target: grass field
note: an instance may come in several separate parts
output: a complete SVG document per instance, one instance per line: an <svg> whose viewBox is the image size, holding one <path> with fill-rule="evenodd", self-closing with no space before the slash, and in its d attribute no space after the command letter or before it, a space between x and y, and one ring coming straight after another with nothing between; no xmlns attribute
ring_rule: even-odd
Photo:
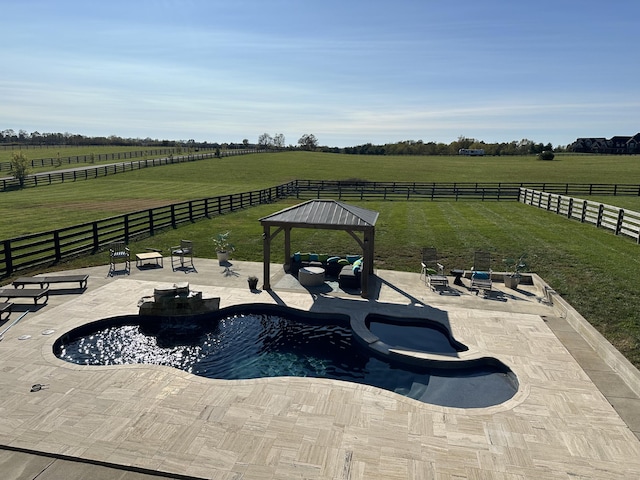
<svg viewBox="0 0 640 480"><path fill-rule="evenodd" d="M129 146L107 147L103 146L87 147L81 147L41 148L32 148L21 150L0 149L0 163L9 162L14 152L22 152L30 161L42 159L55 159L59 158L63 161L60 166L50 165L30 167L29 173L39 173L69 168L88 167L103 164L150 159L159 157L158 153L152 154L151 152L157 152L161 150L166 150L171 147L141 147ZM98 155L109 155L130 152L146 152L146 154L134 158L108 159L100 159ZM68 163L64 160L70 157L85 156L89 156L94 153L94 161L79 162ZM10 176L10 172L4 168L0 172L0 177L6 176ZM181 154L194 153L184 147Z"/></svg>
<svg viewBox="0 0 640 480"><path fill-rule="evenodd" d="M258 154L161 167L87 181L0 193L0 237L6 239L22 233L48 230L160 204L263 188L298 178L397 181L427 181L631 183L630 179L640 178L640 157L562 156L551 162L543 162L531 157L367 157L296 152L277 154ZM495 270L502 270L502 258L528 252L531 271L537 272L636 365L640 366L640 300L636 293L640 284L635 274L640 260L640 247L632 240L516 202L426 201L402 202L349 202L380 212L376 233L375 267L419 272L420 247L430 245L436 246L447 268L470 268L474 249L486 249L493 253ZM251 208L165 232L131 245L134 252L146 247L165 248L187 237L195 242L197 256L215 258L215 253L210 238L218 232L230 230L237 249L234 259L262 261L262 232L258 218L299 202L289 200L277 204ZM293 230L291 248L345 254L357 251L356 243L345 233L317 230ZM74 260L73 266L108 263L105 254ZM637 202L637 197L605 197L605 203L618 205L624 201ZM274 248L274 260L282 261L282 252Z"/></svg>

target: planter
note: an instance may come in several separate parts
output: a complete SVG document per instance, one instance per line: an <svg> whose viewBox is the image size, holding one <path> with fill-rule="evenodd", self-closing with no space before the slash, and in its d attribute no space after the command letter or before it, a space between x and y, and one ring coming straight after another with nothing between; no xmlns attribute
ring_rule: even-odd
<svg viewBox="0 0 640 480"><path fill-rule="evenodd" d="M217 252L217 257L220 265L222 265L227 262L228 262L229 258L229 252L227 251L221 251Z"/></svg>
<svg viewBox="0 0 640 480"><path fill-rule="evenodd" d="M505 287L513 289L517 289L520 282L520 276L518 275L504 275L504 281Z"/></svg>
<svg viewBox="0 0 640 480"><path fill-rule="evenodd" d="M249 289L253 291L253 290L257 290L258 278L249 278L248 281Z"/></svg>

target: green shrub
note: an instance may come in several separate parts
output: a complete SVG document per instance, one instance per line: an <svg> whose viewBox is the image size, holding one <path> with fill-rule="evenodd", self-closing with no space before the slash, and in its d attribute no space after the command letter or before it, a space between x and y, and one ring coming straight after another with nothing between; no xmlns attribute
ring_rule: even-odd
<svg viewBox="0 0 640 480"><path fill-rule="evenodd" d="M549 150L544 150L546 151L541 152L538 156L540 160L553 160L555 156L553 152Z"/></svg>

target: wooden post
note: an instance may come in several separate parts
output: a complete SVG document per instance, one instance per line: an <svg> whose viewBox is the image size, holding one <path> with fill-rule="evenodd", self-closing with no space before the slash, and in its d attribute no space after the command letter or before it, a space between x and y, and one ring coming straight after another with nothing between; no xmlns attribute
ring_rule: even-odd
<svg viewBox="0 0 640 480"><path fill-rule="evenodd" d="M621 231L624 217L624 211L623 209L619 209L617 222L616 226L615 235L619 235L620 231Z"/></svg>
<svg viewBox="0 0 640 480"><path fill-rule="evenodd" d="M55 261L58 262L61 260L61 251L60 242L59 231L57 230L53 232L54 240L54 253Z"/></svg>
<svg viewBox="0 0 640 480"><path fill-rule="evenodd" d="M600 227L601 225L604 213L604 204L599 204L597 221L596 226L596 227Z"/></svg>
<svg viewBox="0 0 640 480"><path fill-rule="evenodd" d="M271 290L270 281L270 242L271 244L270 235L270 230L269 226L264 226L262 235L263 239L263 290Z"/></svg>

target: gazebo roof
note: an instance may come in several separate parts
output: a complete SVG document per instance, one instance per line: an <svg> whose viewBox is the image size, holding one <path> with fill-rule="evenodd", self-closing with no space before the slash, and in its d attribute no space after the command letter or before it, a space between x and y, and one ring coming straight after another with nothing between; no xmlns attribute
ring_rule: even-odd
<svg viewBox="0 0 640 480"><path fill-rule="evenodd" d="M262 224L280 225L287 224L300 227L322 227L338 229L352 229L356 230L375 226L379 213L374 211L332 200L311 200L259 219Z"/></svg>

